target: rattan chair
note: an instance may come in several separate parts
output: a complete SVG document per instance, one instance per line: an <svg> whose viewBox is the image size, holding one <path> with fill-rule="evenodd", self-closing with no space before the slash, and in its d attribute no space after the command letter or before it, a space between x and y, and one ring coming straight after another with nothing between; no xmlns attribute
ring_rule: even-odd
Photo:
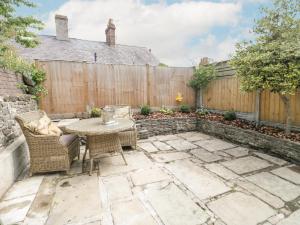
<svg viewBox="0 0 300 225"><path fill-rule="evenodd" d="M137 143L137 131L135 123L134 125L132 128L132 129L125 131L119 133L119 137L120 141L122 147L129 146L130 146L135 149L136 149ZM127 105L114 105L110 107L112 107L115 109L115 113L114 117L117 118L126 118L130 119L134 121L132 114L131 107Z"/></svg>
<svg viewBox="0 0 300 225"><path fill-rule="evenodd" d="M34 111L15 116L15 118L21 128L26 139L27 143L29 147L30 161L30 175L37 173L49 172L58 171L64 171L69 172L71 163L76 156L80 157L80 151L79 138L74 135L64 135L60 136L48 135L37 135L32 133L26 126L27 123L32 121L39 120L44 113L43 111Z"/></svg>

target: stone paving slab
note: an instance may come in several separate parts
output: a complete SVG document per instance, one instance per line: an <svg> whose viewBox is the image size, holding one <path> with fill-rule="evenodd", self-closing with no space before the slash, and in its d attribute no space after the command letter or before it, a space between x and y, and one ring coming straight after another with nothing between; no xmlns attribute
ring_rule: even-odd
<svg viewBox="0 0 300 225"><path fill-rule="evenodd" d="M211 152L222 150L223 150L236 147L235 145L218 139L210 139L212 140L207 140L195 142L195 144Z"/></svg>
<svg viewBox="0 0 300 225"><path fill-rule="evenodd" d="M229 150L224 150L224 152L227 152L225 153L232 155L230 156L238 157L242 157L248 155L249 150L247 148L241 147L235 147L237 148L227 149Z"/></svg>
<svg viewBox="0 0 300 225"><path fill-rule="evenodd" d="M103 183L107 192L108 198L109 201L113 201L125 199L133 196L132 195L132 194L130 185L126 177L122 176L114 176L112 177L107 177L103 178Z"/></svg>
<svg viewBox="0 0 300 225"><path fill-rule="evenodd" d="M184 152L171 152L169 153L164 153L152 154L151 156L156 162L163 163L169 162L173 161L178 160L189 158L192 156Z"/></svg>
<svg viewBox="0 0 300 225"><path fill-rule="evenodd" d="M178 136L174 135L158 135L160 136L155 136L156 138L156 140L161 141L163 141L176 140L180 139Z"/></svg>
<svg viewBox="0 0 300 225"><path fill-rule="evenodd" d="M189 153L191 153L201 160L210 163L208 162L213 162L218 161L222 159L222 157L207 151L203 149L199 148L200 149L194 149Z"/></svg>
<svg viewBox="0 0 300 225"><path fill-rule="evenodd" d="M45 224L52 206L52 201L55 193L58 175L51 175L49 176L45 176L41 184L38 192L28 212L23 225L43 225Z"/></svg>
<svg viewBox="0 0 300 225"><path fill-rule="evenodd" d="M183 140L170 140L172 141L167 141L167 144L171 146L175 149L179 151L183 151L193 149L193 148L197 148L197 146L187 141Z"/></svg>
<svg viewBox="0 0 300 225"><path fill-rule="evenodd" d="M275 214L276 211L266 204L254 197L245 194L240 192L235 192L218 199L208 204L208 207L215 213L228 225L255 225L267 219L271 216Z"/></svg>
<svg viewBox="0 0 300 225"><path fill-rule="evenodd" d="M91 176L87 175L83 175L64 179L59 182L57 186L56 191L53 202L53 206L50 212L46 225L55 225L78 224L83 224L99 220L101 219L100 215L101 211L100 198L98 179L96 175Z"/></svg>
<svg viewBox="0 0 300 225"><path fill-rule="evenodd" d="M150 169L142 170L131 173L131 178L134 185L143 185L152 183L164 180L169 180L170 178L169 176L160 169L158 168L152 168L154 169Z"/></svg>
<svg viewBox="0 0 300 225"><path fill-rule="evenodd" d="M266 160L272 163L277 165L282 166L288 163L287 162L287 161L284 160L277 157L271 156L263 153L258 152L254 153L254 154L261 158Z"/></svg>
<svg viewBox="0 0 300 225"><path fill-rule="evenodd" d="M237 159L224 162L221 162L221 164L238 174L243 174L255 171L269 167L271 164L264 160L251 156L247 156L249 157L239 158Z"/></svg>
<svg viewBox="0 0 300 225"><path fill-rule="evenodd" d="M187 160L181 160L166 164L166 168L178 179L191 191L200 199L205 199L216 196L220 194L225 193L231 189L225 185L221 180L214 175L208 171L202 168Z"/></svg>
<svg viewBox="0 0 300 225"><path fill-rule="evenodd" d="M118 155L109 157L101 158L99 163L100 167L100 174L101 176L105 176L127 172L137 169L148 168L152 166L153 164L150 160L144 153L140 152L132 152L130 153L126 153L124 154L127 161L128 165L125 165L125 164L121 156L122 155Z"/></svg>
<svg viewBox="0 0 300 225"><path fill-rule="evenodd" d="M154 146L158 149L162 151L172 150L172 147L160 141L157 141L153 142Z"/></svg>
<svg viewBox="0 0 300 225"><path fill-rule="evenodd" d="M205 167L207 169L223 178L227 180L235 179L239 177L240 176L236 174L226 168L220 164L216 163L212 163L210 164L206 164Z"/></svg>
<svg viewBox="0 0 300 225"><path fill-rule="evenodd" d="M114 224L115 225L155 225L157 224L155 220L138 199L133 199L135 200L120 202L114 203L112 206L112 213Z"/></svg>
<svg viewBox="0 0 300 225"><path fill-rule="evenodd" d="M300 196L300 190L299 186L293 184L277 176L267 172L264 172L257 174L247 177L248 180L254 183L262 188L267 191L279 197L285 201L290 201Z"/></svg>
<svg viewBox="0 0 300 225"><path fill-rule="evenodd" d="M15 224L24 220L29 209L35 197L34 193L33 195L28 195L24 197L16 198L11 200L3 201L0 204L0 217L2 222L6 225Z"/></svg>
<svg viewBox="0 0 300 225"><path fill-rule="evenodd" d="M164 224L169 225L195 225L202 224L208 220L209 216L186 195L179 189L173 184L172 184L161 190L152 189L145 191L147 198L154 209L162 220Z"/></svg>
<svg viewBox="0 0 300 225"><path fill-rule="evenodd" d="M34 176L21 181L16 182L9 190L5 195L3 198L3 200L7 200L25 196L29 195L36 194L44 177L45 176Z"/></svg>
<svg viewBox="0 0 300 225"><path fill-rule="evenodd" d="M238 180L236 183L240 186L248 191L259 198L273 207L278 209L283 207L285 203L279 198L277 196L273 195L257 186L256 185L245 180Z"/></svg>
<svg viewBox="0 0 300 225"><path fill-rule="evenodd" d="M150 153L155 152L159 151L158 150L151 142L146 142L142 143L139 143L138 146L139 147L146 151Z"/></svg>
<svg viewBox="0 0 300 225"><path fill-rule="evenodd" d="M296 184L300 185L300 166L293 165L293 166L286 167L282 167L271 171L274 175L275 174L280 177L290 181Z"/></svg>
<svg viewBox="0 0 300 225"><path fill-rule="evenodd" d="M279 222L277 225L296 225L300 224L300 209L299 209L293 213L287 218Z"/></svg>
<svg viewBox="0 0 300 225"><path fill-rule="evenodd" d="M211 136L198 132L186 132L188 133L184 133L178 134L178 136L184 138L185 140L193 142L196 141L211 139Z"/></svg>

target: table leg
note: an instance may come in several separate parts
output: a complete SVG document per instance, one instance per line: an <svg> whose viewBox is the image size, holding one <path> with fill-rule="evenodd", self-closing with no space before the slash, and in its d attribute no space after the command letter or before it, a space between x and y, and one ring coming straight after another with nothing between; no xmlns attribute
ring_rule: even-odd
<svg viewBox="0 0 300 225"><path fill-rule="evenodd" d="M82 174L84 171L84 165L86 156L88 149L88 143L86 143L86 146L85 151L83 156L82 165Z"/></svg>

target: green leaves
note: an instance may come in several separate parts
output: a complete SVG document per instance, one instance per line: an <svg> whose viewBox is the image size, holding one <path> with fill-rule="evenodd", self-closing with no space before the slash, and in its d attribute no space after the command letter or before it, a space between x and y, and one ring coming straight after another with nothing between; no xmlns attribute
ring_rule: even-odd
<svg viewBox="0 0 300 225"><path fill-rule="evenodd" d="M192 78L189 82L189 86L196 90L198 90L201 88L206 88L210 81L211 81L216 78L216 73L214 65L211 64L203 66L201 64L195 71Z"/></svg>
<svg viewBox="0 0 300 225"><path fill-rule="evenodd" d="M241 82L241 88L246 91L251 91L259 89L266 89L283 95L294 94L300 85L300 10L300 0L273 0L274 4L272 8L266 8L262 9L263 17L256 22L254 29L257 39L253 42L243 42L237 45L237 49L230 63L236 69L236 73Z"/></svg>

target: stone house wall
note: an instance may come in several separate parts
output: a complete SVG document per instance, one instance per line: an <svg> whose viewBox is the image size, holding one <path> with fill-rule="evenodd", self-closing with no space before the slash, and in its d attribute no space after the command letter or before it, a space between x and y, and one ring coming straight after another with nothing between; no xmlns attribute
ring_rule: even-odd
<svg viewBox="0 0 300 225"><path fill-rule="evenodd" d="M23 94L23 91L17 87L18 85L19 84L23 82L22 80L22 76L21 75L17 75L13 73L5 71L1 69L0 70L0 96L9 95L14 95Z"/></svg>

